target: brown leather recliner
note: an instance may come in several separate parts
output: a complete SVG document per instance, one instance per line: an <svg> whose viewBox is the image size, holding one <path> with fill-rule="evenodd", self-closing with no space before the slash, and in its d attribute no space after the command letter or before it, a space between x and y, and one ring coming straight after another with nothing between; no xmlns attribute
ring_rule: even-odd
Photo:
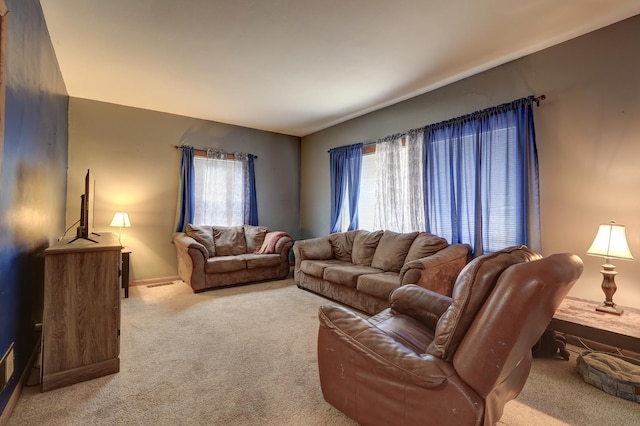
<svg viewBox="0 0 640 426"><path fill-rule="evenodd" d="M349 310L334 306L322 306L319 311L318 359L321 387L325 400L362 425L492 425L502 416L504 405L518 395L524 386L531 367L531 348L540 337L563 299L583 271L581 258L568 254L554 254L545 258L525 247L514 247L476 258L468 264L458 277L451 298L414 285L403 286L391 293L390 308L366 320Z"/></svg>

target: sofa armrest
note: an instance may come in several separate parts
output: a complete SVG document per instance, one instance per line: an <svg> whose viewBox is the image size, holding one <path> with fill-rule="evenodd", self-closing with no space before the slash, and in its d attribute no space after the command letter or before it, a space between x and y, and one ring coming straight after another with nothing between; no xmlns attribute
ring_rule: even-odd
<svg viewBox="0 0 640 426"><path fill-rule="evenodd" d="M283 261L289 262L289 253L294 243L293 239L289 234L279 237L275 245L274 253L280 254Z"/></svg>
<svg viewBox="0 0 640 426"><path fill-rule="evenodd" d="M194 239L188 236L186 233L176 232L173 238L174 245L176 248L178 273L181 279L190 285L195 291L204 289L206 284L205 275L205 266L206 262L209 257L209 253L205 247Z"/></svg>
<svg viewBox="0 0 640 426"><path fill-rule="evenodd" d="M400 272L400 285L415 284L425 288L450 297L456 280L459 274L467 263L471 260L471 247L466 244L452 244L432 255L424 258L414 260L409 262L404 265Z"/></svg>
<svg viewBox="0 0 640 426"><path fill-rule="evenodd" d="M448 309L452 302L450 297L440 294L413 284L410 284L400 287L392 292L390 296L390 307L393 313L403 314L419 321L431 330L435 330L438 321L444 312Z"/></svg>
<svg viewBox="0 0 640 426"><path fill-rule="evenodd" d="M318 355L321 368L325 362L325 353L328 362L340 357L340 353L345 353L344 360L352 359L347 353L354 351L366 358L368 366L364 367L367 371L383 371L399 381L412 383L422 387L437 387L454 374L454 370L451 364L434 356L425 354L418 354L402 345L371 323L349 310L338 306L321 306L319 310L320 325L318 343Z"/></svg>
<svg viewBox="0 0 640 426"><path fill-rule="evenodd" d="M173 239L176 246L181 246L187 249L195 249L201 252L203 257L208 260L209 256L209 253L205 246L197 241L193 238L182 232L176 232Z"/></svg>
<svg viewBox="0 0 640 426"><path fill-rule="evenodd" d="M325 260L334 258L333 249L328 236L324 236L315 238L296 241L293 247L295 257L297 266L302 260L310 259L317 260Z"/></svg>

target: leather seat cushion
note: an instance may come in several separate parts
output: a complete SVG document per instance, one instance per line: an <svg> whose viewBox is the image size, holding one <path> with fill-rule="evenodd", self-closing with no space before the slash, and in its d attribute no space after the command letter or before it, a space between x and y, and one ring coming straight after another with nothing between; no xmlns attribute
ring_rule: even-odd
<svg viewBox="0 0 640 426"><path fill-rule="evenodd" d="M406 315L392 315L389 308L368 320L399 343L412 350L417 354L424 354L428 346L435 336L432 331L418 320Z"/></svg>

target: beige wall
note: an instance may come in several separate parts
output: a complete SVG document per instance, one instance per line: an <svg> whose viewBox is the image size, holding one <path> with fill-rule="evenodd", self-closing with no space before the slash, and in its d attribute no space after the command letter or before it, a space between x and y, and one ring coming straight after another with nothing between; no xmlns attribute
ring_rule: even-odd
<svg viewBox="0 0 640 426"><path fill-rule="evenodd" d="M258 156L255 164L260 224L276 230L288 231L295 239L299 233L299 206L300 140L296 137L168 114L75 98L70 98L69 117L69 160L66 222L68 227L79 219L80 201L87 169L91 169L96 181L95 230L118 232L118 228L108 228L115 211L127 211L133 226L122 230L122 244L132 249L131 270L133 280L152 280L177 276L175 248L171 242L177 201L180 151L173 146L183 144L198 147L214 147L230 152L249 152ZM74 226L67 235L75 234Z"/></svg>
<svg viewBox="0 0 640 426"><path fill-rule="evenodd" d="M420 96L303 138L301 156L301 233L303 238L326 234L329 230L329 171L327 150L332 147L369 140L444 120L526 96L546 94L547 98L535 112L540 172L541 218L543 253L572 252L582 257L585 263L584 274L572 291L573 296L602 301L600 265L604 260L585 255L599 224L613 219L627 226L628 243L637 261L616 261L618 290L614 298L618 304L640 308L640 117L640 60L637 43L640 38L640 15L630 19Z"/></svg>

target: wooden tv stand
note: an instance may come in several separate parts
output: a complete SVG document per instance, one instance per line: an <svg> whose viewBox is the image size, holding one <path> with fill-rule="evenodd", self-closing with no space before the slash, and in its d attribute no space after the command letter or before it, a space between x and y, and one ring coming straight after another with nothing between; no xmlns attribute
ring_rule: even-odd
<svg viewBox="0 0 640 426"><path fill-rule="evenodd" d="M595 308L601 304L600 302L592 301L571 297L566 297L556 312L549 326L556 331L607 345L616 348L625 349L640 354L640 310L625 307L622 315L615 315L596 311Z"/></svg>
<svg viewBox="0 0 640 426"><path fill-rule="evenodd" d="M70 238L65 239L45 250L45 274L42 340L42 390L47 391L113 373L119 372L120 301L121 245L113 233L103 233L94 237L97 242L81 239L69 244Z"/></svg>

